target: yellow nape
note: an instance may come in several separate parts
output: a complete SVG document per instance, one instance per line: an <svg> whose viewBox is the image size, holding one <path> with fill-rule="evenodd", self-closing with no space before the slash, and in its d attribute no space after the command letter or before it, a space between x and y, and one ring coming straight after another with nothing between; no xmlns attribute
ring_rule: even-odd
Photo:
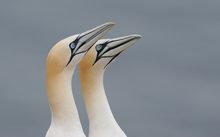
<svg viewBox="0 0 220 137"><path fill-rule="evenodd" d="M94 60L95 62L96 54L97 54L95 49L95 45L97 44L93 45L89 51L88 51L84 57L80 62L80 71L85 72L89 70L90 70L90 69L93 65Z"/></svg>
<svg viewBox="0 0 220 137"><path fill-rule="evenodd" d="M70 57L71 53L68 46L68 43L71 41L72 37L69 37L65 39L58 42L53 46L49 52L49 53L47 57L46 64L46 72L47 76L50 76L55 75L63 71L66 66L66 64L68 61Z"/></svg>

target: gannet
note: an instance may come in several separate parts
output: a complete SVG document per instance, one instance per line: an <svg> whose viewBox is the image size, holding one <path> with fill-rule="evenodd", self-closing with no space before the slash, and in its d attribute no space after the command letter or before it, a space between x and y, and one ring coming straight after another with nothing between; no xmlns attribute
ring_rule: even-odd
<svg viewBox="0 0 220 137"><path fill-rule="evenodd" d="M129 47L134 44L142 36L134 34L136 35L131 35L123 37L111 39L103 39L96 42L80 62L80 81L84 100L86 108L88 114L89 124L89 137L127 137L123 131L117 123L113 115L108 102L105 92L103 82L103 78L106 67L122 52Z"/></svg>
<svg viewBox="0 0 220 137"><path fill-rule="evenodd" d="M72 93L72 89L71 84L72 76L76 67L76 66L83 57L88 50L93 44L107 33L112 27L115 23L108 22L85 32L68 37L62 40L55 44L55 45L50 51L47 58L46 63L46 88L48 99L49 105L51 110L52 118L50 126L46 134L46 137L85 137L80 121L77 109L74 100Z"/></svg>

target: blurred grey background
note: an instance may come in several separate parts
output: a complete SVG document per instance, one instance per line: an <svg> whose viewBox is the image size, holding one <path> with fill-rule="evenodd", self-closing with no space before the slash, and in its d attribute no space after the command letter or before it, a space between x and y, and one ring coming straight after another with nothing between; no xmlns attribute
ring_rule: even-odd
<svg viewBox="0 0 220 137"><path fill-rule="evenodd" d="M110 0L106 1L100 0L92 0L88 1L82 0L75 1L71 0L10 0L1 0L0 5L0 126L0 137L43 137L45 134L50 123L50 113L45 92L45 60L48 52L55 42L63 38L86 30L108 21L115 21L117 24L107 37L116 37L136 33L141 34L143 37L136 45L123 54L113 63L108 68L105 77L105 84L109 101L112 109L118 122L129 137L220 137L220 61L220 0L126 0L128 1ZM78 75L74 75L73 86L78 90L74 93L75 99L79 109L82 123L86 133L88 132L88 122L85 111L79 86Z"/></svg>

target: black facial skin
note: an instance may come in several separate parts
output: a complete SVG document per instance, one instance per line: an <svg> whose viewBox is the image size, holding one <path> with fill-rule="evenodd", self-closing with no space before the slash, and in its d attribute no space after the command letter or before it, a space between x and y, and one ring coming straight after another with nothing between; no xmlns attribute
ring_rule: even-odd
<svg viewBox="0 0 220 137"><path fill-rule="evenodd" d="M69 64L72 60L75 55L76 51L80 48L76 49L76 47L79 41L80 37L78 36L74 41L69 44L69 47L71 51L71 56L66 66L70 65ZM76 50L74 53L75 48Z"/></svg>
<svg viewBox="0 0 220 137"><path fill-rule="evenodd" d="M69 47L71 51L71 56L66 66L68 66L71 61L72 61L73 57L77 55L82 53L86 53L91 47L90 48L83 51L77 53L78 50L84 45L92 40L104 31L106 28L104 28L100 30L95 34L93 35L89 38L83 42L78 46L77 46L80 39L85 36L95 31L95 30L92 31L88 33L83 35L79 35L74 41L69 44Z"/></svg>
<svg viewBox="0 0 220 137"><path fill-rule="evenodd" d="M119 40L115 40L107 41L104 43L96 45L96 47L95 47L97 52L96 59L93 64L93 65L97 62L102 58L111 58L111 59L106 65L104 68L106 68L108 64L109 64L119 55L120 55L121 52L123 52L123 50L116 54L111 56L104 56L104 54L112 50L124 45L125 44L135 39L132 39L128 40L113 47L108 48L106 51L101 54L102 51L106 48L108 44ZM121 38L120 40L122 40Z"/></svg>
<svg viewBox="0 0 220 137"><path fill-rule="evenodd" d="M93 62L93 66L97 61L98 63L98 59L99 60L102 58L111 58L111 59L106 65L104 68L106 68L108 64L110 64L121 52L115 55L111 56L103 56L105 53L115 48L117 47L114 47L110 48L104 52L103 53L102 55L101 53L110 42L111 44L111 41L105 41L107 42L97 45L96 44L96 48L95 46L97 52L96 59L94 63Z"/></svg>
<svg viewBox="0 0 220 137"><path fill-rule="evenodd" d="M71 56L66 66L68 66L71 61L72 61L73 57L79 54L87 52L91 47L88 49L77 53L78 50L85 44L91 40L92 40L93 37L90 38L82 43L77 47L78 41L79 43L80 38L84 37L82 36L78 36L74 41L69 44L69 47L71 51ZM96 36L95 34L94 38ZM75 53L74 51L75 49Z"/></svg>

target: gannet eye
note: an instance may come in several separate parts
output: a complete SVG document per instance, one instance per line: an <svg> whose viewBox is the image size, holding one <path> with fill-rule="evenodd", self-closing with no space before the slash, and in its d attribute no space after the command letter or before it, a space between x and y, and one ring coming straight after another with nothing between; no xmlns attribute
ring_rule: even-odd
<svg viewBox="0 0 220 137"><path fill-rule="evenodd" d="M99 51L102 49L103 45L100 44L96 46L96 50Z"/></svg>
<svg viewBox="0 0 220 137"><path fill-rule="evenodd" d="M73 42L72 43L71 42L69 46L71 49L75 49L76 48L76 44Z"/></svg>

